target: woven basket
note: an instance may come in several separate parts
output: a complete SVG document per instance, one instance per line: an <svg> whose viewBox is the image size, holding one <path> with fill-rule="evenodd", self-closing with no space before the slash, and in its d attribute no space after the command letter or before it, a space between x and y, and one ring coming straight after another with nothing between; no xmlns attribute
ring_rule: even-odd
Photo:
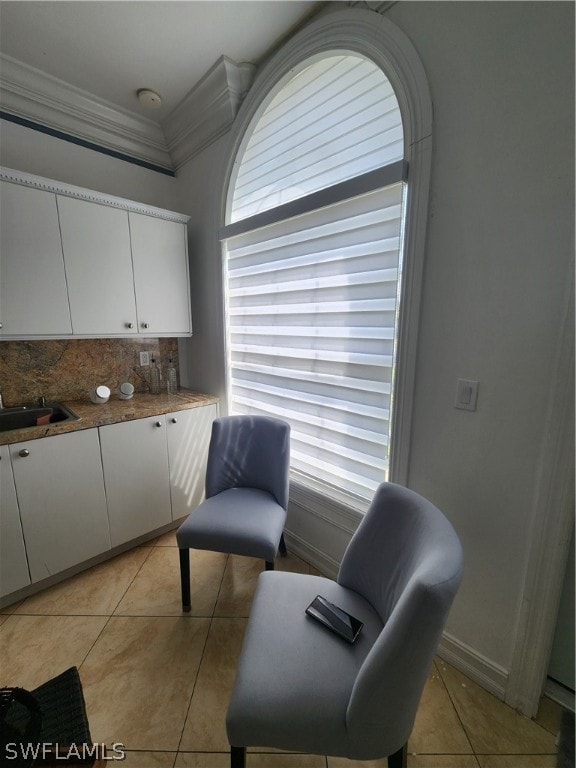
<svg viewBox="0 0 576 768"><path fill-rule="evenodd" d="M17 742L23 744L40 744L41 748L36 751L36 758L31 761L16 762L16 760L6 761L6 765L29 768L33 766L66 765L94 765L95 755L90 753L92 745L81 682L77 667L72 667L30 692L23 691L38 705L40 720L36 724L36 733L32 732L29 722L31 717L24 704L17 702L8 707L3 714L3 750L8 742ZM21 691L24 689L4 689L3 690ZM38 735L38 724L41 728ZM31 709L33 706L28 698Z"/></svg>

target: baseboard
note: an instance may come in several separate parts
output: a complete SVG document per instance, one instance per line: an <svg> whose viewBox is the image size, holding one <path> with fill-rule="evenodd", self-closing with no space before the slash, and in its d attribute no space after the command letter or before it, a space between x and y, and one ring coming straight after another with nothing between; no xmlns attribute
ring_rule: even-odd
<svg viewBox="0 0 576 768"><path fill-rule="evenodd" d="M508 676L508 671L483 656L469 646L453 637L448 633L444 633L438 649L438 655L472 680L501 700L505 699Z"/></svg>
<svg viewBox="0 0 576 768"><path fill-rule="evenodd" d="M176 529L185 517L180 520L173 521L157 529L108 550L100 554L40 581L31 584L15 592L0 597L0 611L19 601L23 600L72 577L94 566L104 563L122 553L142 545L151 540Z"/></svg>
<svg viewBox="0 0 576 768"><path fill-rule="evenodd" d="M304 560L319 571L323 575L332 579L336 578L339 568L339 563L329 557L311 544L289 530L285 530L285 536L287 549Z"/></svg>
<svg viewBox="0 0 576 768"><path fill-rule="evenodd" d="M552 679L548 677L544 689L544 695L556 702L566 709L574 713L575 711L575 693Z"/></svg>

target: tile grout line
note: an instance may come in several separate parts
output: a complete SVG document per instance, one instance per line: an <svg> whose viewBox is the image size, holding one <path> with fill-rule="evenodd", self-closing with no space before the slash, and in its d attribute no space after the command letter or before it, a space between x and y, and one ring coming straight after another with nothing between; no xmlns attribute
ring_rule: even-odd
<svg viewBox="0 0 576 768"><path fill-rule="evenodd" d="M203 660L215 616L214 616L223 581L226 568L228 564L229 555L226 555L226 559L222 571L222 575L220 579L220 583L214 603L211 616L201 618L209 618L210 620L196 674L190 697L183 722L179 740L177 746L176 755L173 768L178 760L178 756L181 750L180 749L187 720L190 713L191 705Z"/></svg>
<svg viewBox="0 0 576 768"><path fill-rule="evenodd" d="M106 621L100 631L97 635L78 667L78 671L80 672L84 664L108 625L113 615L109 614L108 613Z"/></svg>
<svg viewBox="0 0 576 768"><path fill-rule="evenodd" d="M44 591L48 591L77 577L89 572L93 568L113 562L114 558L104 563L100 563L67 579L30 596L19 602L14 612L7 614L0 614L8 617L13 616L20 616L37 617L41 616L60 617L106 617L110 618L114 616L115 612L149 557L153 547L136 547L121 553L115 557L121 557L129 552L133 552L139 549L149 549L150 551L136 570L128 585L110 612L92 613L68 613L56 611L51 611L46 613L38 612L29 613L24 611L20 612L15 612L29 600L42 595Z"/></svg>
<svg viewBox="0 0 576 768"><path fill-rule="evenodd" d="M154 546L150 547L138 547L134 549L147 549L149 550L139 567L137 569L133 577L122 594L111 613L111 617L114 616L120 605L123 600L150 556L155 547ZM131 552L135 550L133 550L127 550Z"/></svg>
<svg viewBox="0 0 576 768"><path fill-rule="evenodd" d="M96 644L105 631L114 615L114 611L116 610L140 571L144 564L147 560L153 547L150 547L148 553L136 571L128 586L110 613L106 614L107 619L102 628L88 650L78 668L79 674L88 657L93 650Z"/></svg>
<svg viewBox="0 0 576 768"><path fill-rule="evenodd" d="M464 734L472 751L471 753L474 757L478 765L480 765L480 761L478 760L476 751L473 746L472 741L464 723L454 699L441 673L440 665L434 660L434 666L435 666L440 680L448 696Z"/></svg>
<svg viewBox="0 0 576 768"><path fill-rule="evenodd" d="M434 662L438 669L438 673L445 688L468 741L473 751L473 754L479 764L478 756L490 756L511 755L526 756L527 754L542 755L557 755L557 752L552 753L548 752L531 753L505 752L478 752L474 747L471 739L465 726L453 697L441 673L439 666ZM554 734L534 719L530 718L524 718L534 725L538 726L545 733L553 736ZM501 702L506 706L505 702ZM518 716L525 717L523 715Z"/></svg>

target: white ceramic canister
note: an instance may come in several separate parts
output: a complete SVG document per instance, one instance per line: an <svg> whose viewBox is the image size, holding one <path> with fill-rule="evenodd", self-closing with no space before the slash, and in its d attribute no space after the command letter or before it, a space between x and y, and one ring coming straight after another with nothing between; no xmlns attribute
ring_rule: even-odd
<svg viewBox="0 0 576 768"><path fill-rule="evenodd" d="M102 404L107 402L110 396L111 392L107 386L103 385L97 385L90 393L90 398L92 402L98 404Z"/></svg>
<svg viewBox="0 0 576 768"><path fill-rule="evenodd" d="M119 399L123 400L127 400L132 398L134 393L134 387L130 382L125 382L120 385L119 392Z"/></svg>

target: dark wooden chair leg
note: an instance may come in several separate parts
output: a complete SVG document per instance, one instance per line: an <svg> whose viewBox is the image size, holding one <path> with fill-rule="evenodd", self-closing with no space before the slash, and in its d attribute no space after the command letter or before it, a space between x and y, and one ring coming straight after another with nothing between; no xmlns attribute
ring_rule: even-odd
<svg viewBox="0 0 576 768"><path fill-rule="evenodd" d="M287 550L285 542L284 536L282 533L281 538L279 544L279 550L280 554L284 557L287 556Z"/></svg>
<svg viewBox="0 0 576 768"><path fill-rule="evenodd" d="M246 749L243 747L237 747L231 746L230 752L231 762L231 768L245 768L246 764Z"/></svg>
<svg viewBox="0 0 576 768"><path fill-rule="evenodd" d="M181 583L182 605L183 612L190 612L191 608L190 574L190 570L189 549L179 549Z"/></svg>
<svg viewBox="0 0 576 768"><path fill-rule="evenodd" d="M388 768L407 768L407 743L402 748L392 755L388 756Z"/></svg>
<svg viewBox="0 0 576 768"><path fill-rule="evenodd" d="M274 562L272 561L265 561L265 567L267 571L275 570L274 569Z"/></svg>

